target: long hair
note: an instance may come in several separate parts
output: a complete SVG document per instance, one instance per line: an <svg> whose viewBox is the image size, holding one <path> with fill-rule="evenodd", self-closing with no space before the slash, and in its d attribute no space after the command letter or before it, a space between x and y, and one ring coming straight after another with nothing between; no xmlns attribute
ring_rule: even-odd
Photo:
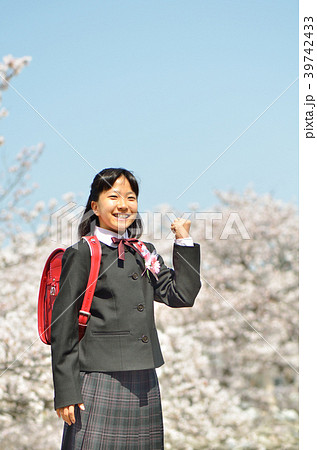
<svg viewBox="0 0 317 450"><path fill-rule="evenodd" d="M90 195L89 196L86 207L78 227L78 236L80 240L84 236L95 233L94 232L95 225L99 226L99 218L94 213L91 207L91 201L98 201L100 193L111 188L115 182L120 176L124 176L129 182L131 187L137 198L139 194L139 185L133 173L123 168L106 168L98 173L95 177L91 185ZM142 221L138 212L135 221L126 229L130 238L138 238L142 235L143 229Z"/></svg>

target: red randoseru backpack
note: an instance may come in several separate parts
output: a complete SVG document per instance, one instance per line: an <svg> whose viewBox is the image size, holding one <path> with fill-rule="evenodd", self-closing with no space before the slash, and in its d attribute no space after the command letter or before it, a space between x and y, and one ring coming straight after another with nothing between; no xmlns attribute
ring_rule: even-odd
<svg viewBox="0 0 317 450"><path fill-rule="evenodd" d="M38 330L40 338L45 344L51 345L51 321L53 305L59 291L59 284L62 267L62 258L66 249L58 248L51 253L46 262L42 275L39 292L38 301ZM83 239L85 239L89 246L91 255L91 265L89 277L82 306L79 312L79 341L84 335L85 331L90 315L90 309L99 273L101 256L101 248L100 243L96 236L84 236Z"/></svg>

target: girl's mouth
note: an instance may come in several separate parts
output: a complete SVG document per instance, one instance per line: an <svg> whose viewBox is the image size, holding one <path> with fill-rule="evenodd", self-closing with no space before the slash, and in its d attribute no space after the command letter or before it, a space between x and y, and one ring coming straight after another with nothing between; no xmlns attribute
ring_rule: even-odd
<svg viewBox="0 0 317 450"><path fill-rule="evenodd" d="M113 214L117 219L121 220L125 220L129 218L130 216L130 214Z"/></svg>

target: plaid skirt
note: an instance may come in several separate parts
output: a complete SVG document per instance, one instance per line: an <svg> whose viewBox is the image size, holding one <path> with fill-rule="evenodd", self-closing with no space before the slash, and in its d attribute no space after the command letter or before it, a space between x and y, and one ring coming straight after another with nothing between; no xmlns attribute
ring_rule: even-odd
<svg viewBox="0 0 317 450"><path fill-rule="evenodd" d="M164 449L163 436L163 426L161 402L158 380L155 369L140 370L119 372L80 372L83 400L85 411L80 410L76 404L75 409L75 423L69 426L65 421L61 449L66 450L158 450Z"/></svg>

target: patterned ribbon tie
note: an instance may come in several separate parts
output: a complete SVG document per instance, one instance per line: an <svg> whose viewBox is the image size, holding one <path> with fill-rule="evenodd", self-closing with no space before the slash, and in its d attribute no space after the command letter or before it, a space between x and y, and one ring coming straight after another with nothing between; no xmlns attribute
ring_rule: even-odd
<svg viewBox="0 0 317 450"><path fill-rule="evenodd" d="M111 238L113 243L118 244L118 257L119 259L125 261L124 246L125 245L132 248L136 251L143 257L143 256L139 249L132 244L134 243L138 243L139 241L138 239L134 238L125 238L121 239L114 237Z"/></svg>

